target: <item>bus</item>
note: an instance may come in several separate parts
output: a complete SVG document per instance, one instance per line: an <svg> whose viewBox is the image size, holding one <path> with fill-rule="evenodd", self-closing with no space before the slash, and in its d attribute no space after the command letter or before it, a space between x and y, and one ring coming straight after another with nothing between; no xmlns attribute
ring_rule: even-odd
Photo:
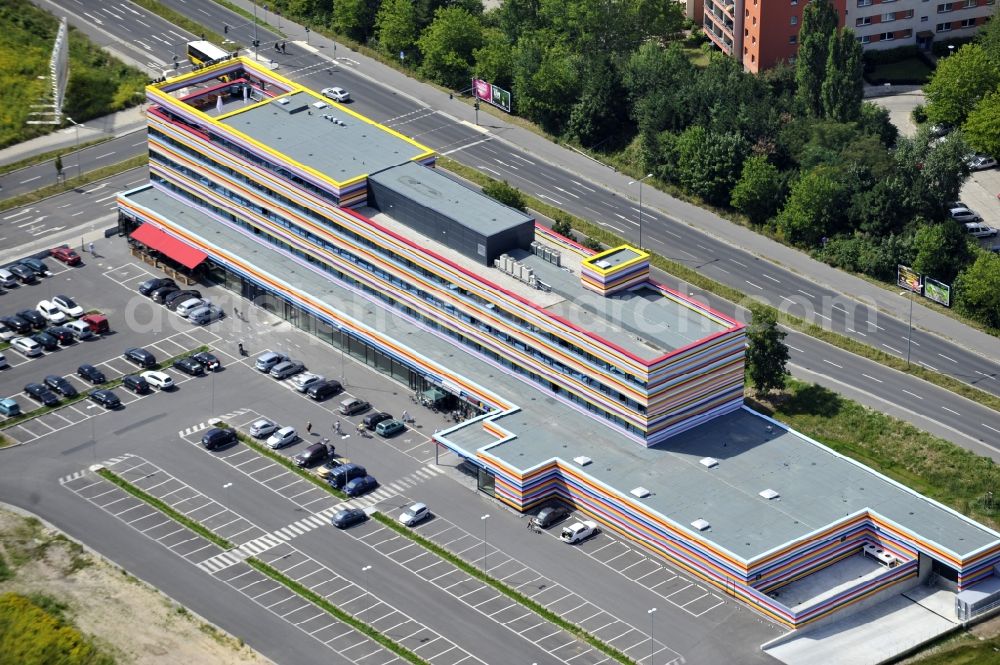
<svg viewBox="0 0 1000 665"><path fill-rule="evenodd" d="M186 43L186 54L191 63L196 66L203 65L208 62L223 58L227 58L232 54L207 41L199 40Z"/></svg>

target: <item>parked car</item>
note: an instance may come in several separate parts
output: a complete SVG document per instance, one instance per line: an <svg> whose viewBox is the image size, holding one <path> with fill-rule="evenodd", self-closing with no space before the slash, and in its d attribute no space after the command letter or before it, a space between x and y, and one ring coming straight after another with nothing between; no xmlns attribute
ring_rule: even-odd
<svg viewBox="0 0 1000 665"><path fill-rule="evenodd" d="M52 302L48 300L42 300L37 305L37 311L39 315L52 324L62 324L67 321L67 315Z"/></svg>
<svg viewBox="0 0 1000 665"><path fill-rule="evenodd" d="M260 439L268 436L278 429L278 424L266 418L262 418L252 423L249 429L250 436Z"/></svg>
<svg viewBox="0 0 1000 665"><path fill-rule="evenodd" d="M414 526L431 515L428 508L424 503L414 503L407 508L399 517L399 521L406 526Z"/></svg>
<svg viewBox="0 0 1000 665"><path fill-rule="evenodd" d="M214 305L207 305L193 310L189 312L186 318L192 323L199 325L204 325L223 318L225 314L221 307Z"/></svg>
<svg viewBox="0 0 1000 665"><path fill-rule="evenodd" d="M305 366L301 361L295 360L287 360L274 366L269 373L271 377L279 380L288 378L304 370Z"/></svg>
<svg viewBox="0 0 1000 665"><path fill-rule="evenodd" d="M66 397L74 397L78 395L77 391L67 379L61 376L52 374L45 377L43 383L49 388Z"/></svg>
<svg viewBox="0 0 1000 665"><path fill-rule="evenodd" d="M335 513L331 520L331 524L337 528L344 529L367 520L369 515L361 508L346 508Z"/></svg>
<svg viewBox="0 0 1000 665"><path fill-rule="evenodd" d="M172 278L153 278L143 282L138 288L138 292L142 295L147 296L151 296L154 291L165 286L172 286L176 287L176 284Z"/></svg>
<svg viewBox="0 0 1000 665"><path fill-rule="evenodd" d="M156 365L156 360L154 355L146 349L135 347L126 349L123 355L124 358L144 368L152 367Z"/></svg>
<svg viewBox="0 0 1000 665"><path fill-rule="evenodd" d="M182 372L192 376L201 376L205 374L205 368L196 360L191 357L184 357L178 359L173 362L173 367Z"/></svg>
<svg viewBox="0 0 1000 665"><path fill-rule="evenodd" d="M564 527L560 534L560 540L569 544L574 544L585 540L595 535L599 532L599 527L596 522L589 520L583 520Z"/></svg>
<svg viewBox="0 0 1000 665"><path fill-rule="evenodd" d="M326 380L323 376L309 372L303 372L294 377L291 382L297 391L303 393L307 392L309 388Z"/></svg>
<svg viewBox="0 0 1000 665"><path fill-rule="evenodd" d="M92 365L88 364L84 364L79 366L77 371L77 375L85 379L95 385L106 382L106 378L103 372L102 372Z"/></svg>
<svg viewBox="0 0 1000 665"><path fill-rule="evenodd" d="M17 401L12 398L4 398L0 400L0 414L9 417L17 416L21 414L21 408Z"/></svg>
<svg viewBox="0 0 1000 665"><path fill-rule="evenodd" d="M112 390L102 389L91 391L90 395L90 399L95 402L108 409L116 409L122 406L121 400Z"/></svg>
<svg viewBox="0 0 1000 665"><path fill-rule="evenodd" d="M347 463L339 466L331 471L327 477L328 483L335 488L339 489L343 487L350 481L354 479L366 476L367 474L365 467L352 463Z"/></svg>
<svg viewBox="0 0 1000 665"><path fill-rule="evenodd" d="M65 295L58 295L50 299L52 303L67 316L75 318L82 316L84 312L83 308L79 305L71 298Z"/></svg>
<svg viewBox="0 0 1000 665"><path fill-rule="evenodd" d="M42 384L38 383L28 383L24 388L24 392L29 396L46 406L53 406L58 405L60 400L56 394Z"/></svg>
<svg viewBox="0 0 1000 665"><path fill-rule="evenodd" d="M58 247L50 250L50 255L54 258L70 266L74 266L80 264L82 260L79 254L72 249L67 247Z"/></svg>
<svg viewBox="0 0 1000 665"><path fill-rule="evenodd" d="M387 438L391 437L405 430L406 426L401 420L389 419L378 423L375 428L375 432L380 436Z"/></svg>
<svg viewBox="0 0 1000 665"><path fill-rule="evenodd" d="M17 315L12 315L0 319L1 322L16 333L20 335L25 335L30 334L32 327L28 321Z"/></svg>
<svg viewBox="0 0 1000 665"><path fill-rule="evenodd" d="M272 351L268 350L258 356L255 362L255 368L263 372L269 372L275 365L288 360L288 356L282 353Z"/></svg>
<svg viewBox="0 0 1000 665"><path fill-rule="evenodd" d="M35 310L28 309L17 312L17 315L29 322L34 328L38 329L46 327L48 325L47 320L42 314Z"/></svg>
<svg viewBox="0 0 1000 665"><path fill-rule="evenodd" d="M93 338L94 334L87 323L79 320L74 320L66 323L64 327L72 332L72 333L77 340L85 340Z"/></svg>
<svg viewBox="0 0 1000 665"><path fill-rule="evenodd" d="M72 331L63 326L55 326L47 329L46 332L56 338L61 345L66 346L74 343L75 337Z"/></svg>
<svg viewBox="0 0 1000 665"><path fill-rule="evenodd" d="M309 468L323 462L329 455L330 451L325 443L316 443L311 445L306 449L292 458L297 466L305 468Z"/></svg>
<svg viewBox="0 0 1000 665"><path fill-rule="evenodd" d="M43 353L41 345L29 337L17 337L10 341L10 347L29 358L39 356Z"/></svg>
<svg viewBox="0 0 1000 665"><path fill-rule="evenodd" d="M130 390L136 394L145 394L151 392L150 384L142 377L138 375L127 375L122 378L122 386Z"/></svg>
<svg viewBox="0 0 1000 665"><path fill-rule="evenodd" d="M317 401L321 401L338 394L342 391L342 387L339 381L333 380L327 380L314 385L309 388L306 393L310 398Z"/></svg>
<svg viewBox="0 0 1000 665"><path fill-rule="evenodd" d="M351 497L357 497L375 489L378 485L377 480L373 477L369 475L350 480L343 488L344 493Z"/></svg>
<svg viewBox="0 0 1000 665"><path fill-rule="evenodd" d="M215 355L209 352L200 352L190 356L204 367L206 371L215 371L221 368L221 362Z"/></svg>
<svg viewBox="0 0 1000 665"><path fill-rule="evenodd" d="M9 364L6 357L3 353L0 353L0 369L8 368Z"/></svg>
<svg viewBox="0 0 1000 665"><path fill-rule="evenodd" d="M344 103L350 101L350 95L348 91L340 87L328 87L321 90L321 94L326 97L340 103Z"/></svg>
<svg viewBox="0 0 1000 665"><path fill-rule="evenodd" d="M164 305L170 310L176 310L178 306L188 300L195 299L201 299L201 295L200 291L192 289L182 289L169 294L164 300Z"/></svg>
<svg viewBox="0 0 1000 665"><path fill-rule="evenodd" d="M82 316L79 320L88 325L91 330L94 334L104 334L110 332L110 326L107 317L99 314L87 314Z"/></svg>
<svg viewBox="0 0 1000 665"><path fill-rule="evenodd" d="M266 445L272 449L279 449L292 444L299 440L295 427L285 426L275 431L266 441Z"/></svg>
<svg viewBox="0 0 1000 665"><path fill-rule="evenodd" d="M339 412L342 415L348 416L365 411L370 408L370 404L366 401L355 398L347 398L340 403Z"/></svg>
<svg viewBox="0 0 1000 665"><path fill-rule="evenodd" d="M314 473L322 479L328 479L331 473L332 473L339 468L350 463L348 458L340 456L335 456L328 459L326 462L315 469Z"/></svg>
<svg viewBox="0 0 1000 665"><path fill-rule="evenodd" d="M0 340L7 341L12 339L17 336L17 332L12 329L4 322L0 319Z"/></svg>
<svg viewBox="0 0 1000 665"><path fill-rule="evenodd" d="M52 351L57 349L59 345L59 341L56 337L45 331L38 331L30 337L35 341L46 351Z"/></svg>
<svg viewBox="0 0 1000 665"><path fill-rule="evenodd" d="M237 442L237 436L234 430L226 428L211 428L202 435L201 443L207 450L215 450Z"/></svg>
<svg viewBox="0 0 1000 665"><path fill-rule="evenodd" d="M546 529L568 518L571 513L569 509L562 505L555 505L542 508L536 516L531 519L532 524L540 528Z"/></svg>
<svg viewBox="0 0 1000 665"><path fill-rule="evenodd" d="M21 260L20 264L24 266L33 272L38 276L51 276L52 274L47 265L41 260L32 257Z"/></svg>
<svg viewBox="0 0 1000 665"><path fill-rule="evenodd" d="M28 267L20 264L14 264L7 267L7 268L16 278L21 284L32 284L37 282L36 273Z"/></svg>
<svg viewBox="0 0 1000 665"><path fill-rule="evenodd" d="M170 390L175 387L172 377L164 372L152 370L144 372L140 375L150 385L157 388L162 391Z"/></svg>
<svg viewBox="0 0 1000 665"><path fill-rule="evenodd" d="M998 229L979 223L965 223L964 226L967 233L977 238L986 237L992 237L998 235Z"/></svg>
<svg viewBox="0 0 1000 665"><path fill-rule="evenodd" d="M170 284L159 287L150 293L150 297L156 302L162 304L169 295L180 290L180 288L174 284Z"/></svg>
<svg viewBox="0 0 1000 665"><path fill-rule="evenodd" d="M394 418L391 414L384 412L375 412L367 415L362 419L362 423L369 429L373 429L380 423L387 420L391 420Z"/></svg>
<svg viewBox="0 0 1000 665"><path fill-rule="evenodd" d="M9 289L17 287L19 282L16 276L8 269L4 268L0 268L0 285L4 288Z"/></svg>
<svg viewBox="0 0 1000 665"><path fill-rule="evenodd" d="M197 297L186 297L172 301L173 307L168 304L168 309L174 309L177 313L179 315L185 318L193 311L206 305L206 301Z"/></svg>
<svg viewBox="0 0 1000 665"><path fill-rule="evenodd" d="M977 171L991 169L997 166L997 160L992 157L984 155L972 155L967 161L967 166L973 171Z"/></svg>
<svg viewBox="0 0 1000 665"><path fill-rule="evenodd" d="M964 207L955 207L948 210L948 214L951 219L958 222L965 223L973 222L978 223L983 221L979 215L968 208Z"/></svg>

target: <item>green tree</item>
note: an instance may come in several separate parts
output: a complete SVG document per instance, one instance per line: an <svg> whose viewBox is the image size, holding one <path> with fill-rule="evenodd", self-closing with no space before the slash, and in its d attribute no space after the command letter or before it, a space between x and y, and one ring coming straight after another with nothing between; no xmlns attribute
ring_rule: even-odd
<svg viewBox="0 0 1000 665"><path fill-rule="evenodd" d="M814 247L821 244L822 238L834 235L842 224L846 195L845 189L837 176L834 168L826 166L819 166L804 174L794 183L787 201L777 218L777 227L787 240L795 244Z"/></svg>
<svg viewBox="0 0 1000 665"><path fill-rule="evenodd" d="M823 109L821 95L822 85L826 75L830 39L836 30L838 23L837 12L829 0L814 0L805 6L799 33L799 47L796 58L797 97L803 109L810 115L818 117L822 115Z"/></svg>
<svg viewBox="0 0 1000 665"><path fill-rule="evenodd" d="M755 155L746 160L743 166L741 177L732 191L730 203L734 208L747 216L752 224L761 225L774 215L781 202L783 190L781 173L764 155Z"/></svg>
<svg viewBox="0 0 1000 665"><path fill-rule="evenodd" d="M581 91L581 95L572 108L567 122L566 133L580 142L583 146L614 145L614 141L608 140L624 134L630 135L633 129L628 121L626 107L618 102L625 94L619 82L619 74L605 56L592 57L590 65L583 67Z"/></svg>
<svg viewBox="0 0 1000 665"><path fill-rule="evenodd" d="M839 122L846 122L856 120L860 117L863 94L863 68L862 49L853 32L849 28L834 32L829 38L828 55L824 80L821 86L821 99L824 116Z"/></svg>
<svg viewBox="0 0 1000 665"><path fill-rule="evenodd" d="M711 203L721 205L729 203L731 192L741 172L743 160L749 149L747 142L740 135L729 133L725 134L709 131L698 125L693 125L683 132L677 141L678 161L678 181L689 191Z"/></svg>
<svg viewBox="0 0 1000 665"><path fill-rule="evenodd" d="M919 171L920 175L918 186L928 209L940 209L945 207L946 202L958 199L960 190L970 172L966 162L970 149L959 133L954 133L945 140L928 148Z"/></svg>
<svg viewBox="0 0 1000 665"><path fill-rule="evenodd" d="M1000 62L1000 21L989 20L977 35L977 41L986 51L992 60L996 62Z"/></svg>
<svg viewBox="0 0 1000 665"><path fill-rule="evenodd" d="M1000 88L984 96L969 114L963 127L963 136L970 147L983 154L995 156L1000 156ZM1000 21L991 21L991 24L995 22L1000 24Z"/></svg>
<svg viewBox="0 0 1000 665"><path fill-rule="evenodd" d="M929 82L924 89L928 102L926 108L927 117L931 122L948 124L956 126L962 125L970 112L985 95L996 90L1000 84L1000 61L993 59L983 46L976 44L965 44L952 55L938 61L938 65Z"/></svg>
<svg viewBox="0 0 1000 665"><path fill-rule="evenodd" d="M336 32L347 35L353 39L362 43L366 42L374 26L376 3L370 3L365 0L337 0L333 4L331 20L331 26Z"/></svg>
<svg viewBox="0 0 1000 665"><path fill-rule="evenodd" d="M563 134L573 104L580 93L577 63L579 56L572 47L562 43L553 35L547 32L539 32L523 36L519 41L514 56L514 90L518 97L517 106L520 112L529 119L540 124L545 130L555 134Z"/></svg>
<svg viewBox="0 0 1000 665"><path fill-rule="evenodd" d="M956 308L963 314L993 328L1000 328L1000 254L979 250L975 260L970 266L960 273L954 285L956 296Z"/></svg>
<svg viewBox="0 0 1000 665"><path fill-rule="evenodd" d="M910 183L895 175L877 179L871 186L855 189L852 199L849 215L855 228L870 236L877 237L901 231L904 225L912 219L912 211L908 204L908 198Z"/></svg>
<svg viewBox="0 0 1000 665"><path fill-rule="evenodd" d="M478 77L506 89L510 89L514 74L514 50L501 30L494 28L490 28L484 31L484 37L483 46L474 50L475 72Z"/></svg>
<svg viewBox="0 0 1000 665"><path fill-rule="evenodd" d="M557 212L554 218L551 228L554 232L564 236L570 236L572 230L572 226L569 217L565 213Z"/></svg>
<svg viewBox="0 0 1000 665"><path fill-rule="evenodd" d="M916 271L943 282L951 282L971 258L967 235L963 227L950 221L922 226L917 230L914 239L914 247L916 254L913 265Z"/></svg>
<svg viewBox="0 0 1000 665"><path fill-rule="evenodd" d="M783 341L787 333L778 328L774 310L760 303L752 303L749 307L752 321L747 325L747 345L745 370L747 378L758 392L764 393L784 388L785 377L788 373L786 366L789 359L789 351Z"/></svg>
<svg viewBox="0 0 1000 665"><path fill-rule="evenodd" d="M434 20L423 32L418 40L418 46L423 58L421 69L425 76L444 85L455 88L466 87L470 81L474 50L482 46L483 38L483 29L480 19L462 7L442 7L435 12Z"/></svg>
<svg viewBox="0 0 1000 665"><path fill-rule="evenodd" d="M632 116L641 131L655 134L667 129L675 131L683 130L694 117L689 99L698 82L698 73L679 44L675 43L665 49L652 42L646 42L629 59L624 69L623 84L628 93Z"/></svg>
<svg viewBox="0 0 1000 665"><path fill-rule="evenodd" d="M896 143L899 134L897 129L890 119L888 109L871 102L863 102L861 106L858 122L859 128L866 133L878 137L884 147L893 147Z"/></svg>
<svg viewBox="0 0 1000 665"><path fill-rule="evenodd" d="M411 51L418 37L417 13L412 0L383 0L375 19L375 27L380 50L392 57L398 57L398 53Z"/></svg>
<svg viewBox="0 0 1000 665"><path fill-rule="evenodd" d="M512 186L505 180L501 182L493 180L482 189L484 194L510 207L526 212L527 208L526 200L523 194L516 188Z"/></svg>

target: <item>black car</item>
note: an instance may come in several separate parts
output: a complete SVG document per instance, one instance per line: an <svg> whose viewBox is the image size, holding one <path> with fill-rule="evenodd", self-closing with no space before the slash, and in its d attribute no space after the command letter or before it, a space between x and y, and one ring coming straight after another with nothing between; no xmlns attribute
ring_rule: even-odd
<svg viewBox="0 0 1000 665"><path fill-rule="evenodd" d="M31 284L36 283L37 279L35 272L30 268L21 264L14 264L7 267L7 268L22 284Z"/></svg>
<svg viewBox="0 0 1000 665"><path fill-rule="evenodd" d="M570 513L569 509L561 505L555 505L543 508L531 521L534 525L540 528L548 528L569 517Z"/></svg>
<svg viewBox="0 0 1000 665"><path fill-rule="evenodd" d="M331 524L338 528L343 529L365 521L369 518L367 514L362 508L347 508L336 513L331 519Z"/></svg>
<svg viewBox="0 0 1000 665"><path fill-rule="evenodd" d="M55 338L61 345L66 346L75 342L75 336L73 331L63 326L55 326L47 329L45 332Z"/></svg>
<svg viewBox="0 0 1000 665"><path fill-rule="evenodd" d="M13 315L0 319L0 322L4 323L7 327L13 330L20 335L25 335L30 334L32 328L30 323L25 319L17 315Z"/></svg>
<svg viewBox="0 0 1000 665"><path fill-rule="evenodd" d="M235 431L231 429L212 428L205 432L201 440L202 445L209 450L214 450L231 444L237 441L237 437Z"/></svg>
<svg viewBox="0 0 1000 665"><path fill-rule="evenodd" d="M142 348L134 347L126 350L123 355L124 358L142 367L147 369L155 366L157 361L152 353Z"/></svg>
<svg viewBox="0 0 1000 665"><path fill-rule="evenodd" d="M163 286L155 290L150 294L152 299L156 302L162 304L165 300L167 296L180 290L176 285L166 285L168 286Z"/></svg>
<svg viewBox="0 0 1000 665"><path fill-rule="evenodd" d="M341 383L335 380L325 380L310 387L307 391L307 395L314 400L320 401L339 394L343 389Z"/></svg>
<svg viewBox="0 0 1000 665"><path fill-rule="evenodd" d="M67 379L61 376L55 375L47 375L44 380L44 385L66 397L74 397L78 395L77 391Z"/></svg>
<svg viewBox="0 0 1000 665"><path fill-rule="evenodd" d="M208 352L199 352L190 357L201 364L207 371L214 371L221 368L221 362L216 356Z"/></svg>
<svg viewBox="0 0 1000 665"><path fill-rule="evenodd" d="M182 303L186 300L196 298L201 298L201 293L197 290L180 290L172 292L164 298L163 303L169 310L174 311Z"/></svg>
<svg viewBox="0 0 1000 665"><path fill-rule="evenodd" d="M48 325L48 321L36 310L27 309L17 313L18 316L27 321L34 327L40 329L45 327Z"/></svg>
<svg viewBox="0 0 1000 665"><path fill-rule="evenodd" d="M51 272L46 264L41 260L34 258L27 258L20 261L20 264L26 267L38 276L44 276L51 275Z"/></svg>
<svg viewBox="0 0 1000 665"><path fill-rule="evenodd" d="M113 391L105 389L98 389L90 393L90 399L108 409L115 409L121 407L122 404L120 399Z"/></svg>
<svg viewBox="0 0 1000 665"><path fill-rule="evenodd" d="M32 339L42 346L43 349L47 351L52 351L58 348L59 340L51 334L45 331L40 331L31 336Z"/></svg>
<svg viewBox="0 0 1000 665"><path fill-rule="evenodd" d="M314 443L305 450L292 458L295 464L300 467L307 468L314 466L326 460L330 453L330 450L325 443Z"/></svg>
<svg viewBox="0 0 1000 665"><path fill-rule="evenodd" d="M378 413L367 414L362 420L363 424L370 430L374 430L379 423L384 421L393 419L393 415L383 412Z"/></svg>
<svg viewBox="0 0 1000 665"><path fill-rule="evenodd" d="M77 375L87 380L92 384L100 384L106 382L106 377L102 372L92 365L88 364L82 364L77 371Z"/></svg>
<svg viewBox="0 0 1000 665"><path fill-rule="evenodd" d="M60 400L56 394L44 385L39 383L28 383L24 388L25 393L37 401L47 406L53 406L58 405Z"/></svg>
<svg viewBox="0 0 1000 665"><path fill-rule="evenodd" d="M153 278L142 283L138 288L139 294L146 296L150 296L155 290L165 286L177 286L173 279L169 278Z"/></svg>
<svg viewBox="0 0 1000 665"><path fill-rule="evenodd" d="M205 374L205 368L196 360L190 357L184 357L178 359L173 362L173 367L178 370L192 376L201 376Z"/></svg>
<svg viewBox="0 0 1000 665"><path fill-rule="evenodd" d="M349 463L337 467L330 472L327 479L329 484L335 488L339 489L345 486L351 480L357 478L366 476L367 472L365 468L359 465L353 463Z"/></svg>
<svg viewBox="0 0 1000 665"><path fill-rule="evenodd" d="M122 378L122 386L137 394L147 394L151 389L149 384L143 377L136 375L127 375Z"/></svg>

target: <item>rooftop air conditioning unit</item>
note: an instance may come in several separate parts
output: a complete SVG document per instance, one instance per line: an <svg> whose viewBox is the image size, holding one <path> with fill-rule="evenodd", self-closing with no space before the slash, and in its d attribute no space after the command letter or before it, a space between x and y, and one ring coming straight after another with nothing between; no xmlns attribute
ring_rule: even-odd
<svg viewBox="0 0 1000 665"><path fill-rule="evenodd" d="M703 519L697 519L691 523L691 526L700 531L704 531L710 528L710 523Z"/></svg>
<svg viewBox="0 0 1000 665"><path fill-rule="evenodd" d="M700 464L701 464L707 468L713 468L719 465L719 461L717 459L710 457L705 457L700 460Z"/></svg>
<svg viewBox="0 0 1000 665"><path fill-rule="evenodd" d="M772 489L766 489L760 492L759 491L759 496L765 499L770 500L775 499L780 497L779 493Z"/></svg>
<svg viewBox="0 0 1000 665"><path fill-rule="evenodd" d="M582 467L588 465L592 463L592 459L586 456L580 456L573 458L573 461Z"/></svg>
<svg viewBox="0 0 1000 665"><path fill-rule="evenodd" d="M644 498L648 497L651 493L648 489L640 486L630 490L630 494L638 498Z"/></svg>

